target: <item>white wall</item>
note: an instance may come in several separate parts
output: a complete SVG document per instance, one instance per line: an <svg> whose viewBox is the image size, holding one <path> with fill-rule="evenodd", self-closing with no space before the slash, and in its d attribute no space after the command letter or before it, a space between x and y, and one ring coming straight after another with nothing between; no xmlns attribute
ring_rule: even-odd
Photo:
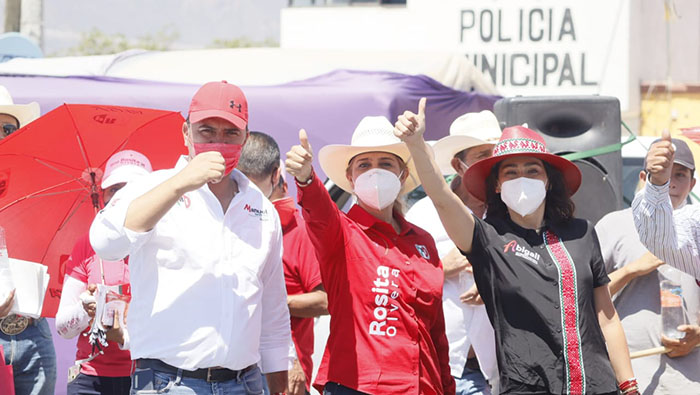
<svg viewBox="0 0 700 395"><path fill-rule="evenodd" d="M624 111L638 106L639 76L631 65L630 56L638 46L639 35L631 33L635 26L630 19L637 20L640 7L630 7L630 0L611 1L607 0L409 0L406 7L389 6L385 7L312 7L283 9L281 16L281 46L286 48L373 49L453 50L466 55L483 71L490 75L501 92L505 96L530 95L600 94L619 97Z"/></svg>

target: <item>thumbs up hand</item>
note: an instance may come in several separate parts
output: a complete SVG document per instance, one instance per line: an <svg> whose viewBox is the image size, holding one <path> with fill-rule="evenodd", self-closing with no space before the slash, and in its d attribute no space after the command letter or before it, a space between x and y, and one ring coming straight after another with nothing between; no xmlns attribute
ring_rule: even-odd
<svg viewBox="0 0 700 395"><path fill-rule="evenodd" d="M422 137L425 131L425 109L427 100L425 97L420 99L418 107L418 113L416 114L410 111L406 111L400 116L395 124L394 134L403 141L408 144L423 141Z"/></svg>
<svg viewBox="0 0 700 395"><path fill-rule="evenodd" d="M646 170L648 173L650 182L655 185L663 185L667 183L671 176L674 157L675 148L672 143L669 130L665 130L662 134L661 140L651 145L646 157Z"/></svg>
<svg viewBox="0 0 700 395"><path fill-rule="evenodd" d="M292 147L286 155L287 158L285 162L286 170L289 174L293 175L300 184L307 183L312 174L312 166L313 152L306 133L304 129L299 130L299 138L300 144Z"/></svg>

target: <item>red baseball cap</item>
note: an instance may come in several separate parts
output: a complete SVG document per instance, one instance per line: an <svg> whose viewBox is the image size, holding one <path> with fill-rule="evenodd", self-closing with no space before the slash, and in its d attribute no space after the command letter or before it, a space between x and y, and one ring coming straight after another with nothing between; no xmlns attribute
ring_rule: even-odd
<svg viewBox="0 0 700 395"><path fill-rule="evenodd" d="M190 122L194 123L209 118L221 118L232 123L241 130L245 130L248 122L248 107L246 98L243 92L238 86L223 81L219 82L209 82L200 87L193 97L190 106L188 115Z"/></svg>

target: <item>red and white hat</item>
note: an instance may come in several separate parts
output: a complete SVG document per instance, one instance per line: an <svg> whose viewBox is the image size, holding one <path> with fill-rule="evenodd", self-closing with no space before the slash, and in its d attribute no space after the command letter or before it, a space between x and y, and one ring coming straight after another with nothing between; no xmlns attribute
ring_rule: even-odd
<svg viewBox="0 0 700 395"><path fill-rule="evenodd" d="M248 123L248 107L247 100L243 92L238 86L222 81L220 82L210 82L203 85L195 94L192 99L189 110L188 115L190 122L195 123L208 118L221 118L232 123L241 130L245 130Z"/></svg>
<svg viewBox="0 0 700 395"><path fill-rule="evenodd" d="M104 175L102 179L101 188L105 189L116 184L129 182L136 178L152 172L152 168L150 162L146 156L136 151L130 150L123 150L111 156L106 165Z"/></svg>
<svg viewBox="0 0 700 395"><path fill-rule="evenodd" d="M537 133L523 126L512 126L504 129L500 139L494 147L492 157L478 161L468 168L464 177L464 181L469 192L482 201L486 201L486 180L493 166L505 159L516 156L526 156L536 158L548 163L560 171L571 195L577 191L581 183L581 173L578 167L572 162L566 159L548 152L543 138Z"/></svg>

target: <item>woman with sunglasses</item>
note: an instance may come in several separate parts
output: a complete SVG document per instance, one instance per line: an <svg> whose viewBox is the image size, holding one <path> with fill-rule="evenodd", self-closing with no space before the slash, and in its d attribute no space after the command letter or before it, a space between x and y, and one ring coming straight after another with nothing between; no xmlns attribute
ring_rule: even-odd
<svg viewBox="0 0 700 395"><path fill-rule="evenodd" d="M544 140L536 132L521 126L506 128L494 149L493 156L473 164L465 173L464 180L469 191L487 204L486 220L471 215L444 182L423 138L425 127L425 99L420 99L418 115L407 111L396 121L394 134L406 143L414 159L426 193L431 198L450 237L472 264L476 283L495 331L501 391L508 394L618 394L618 388L624 394L638 393L630 362L625 336L608 291L608 281L597 237L593 228L587 221L574 218L574 205L570 198L581 184L581 173L572 162L547 152Z"/></svg>

